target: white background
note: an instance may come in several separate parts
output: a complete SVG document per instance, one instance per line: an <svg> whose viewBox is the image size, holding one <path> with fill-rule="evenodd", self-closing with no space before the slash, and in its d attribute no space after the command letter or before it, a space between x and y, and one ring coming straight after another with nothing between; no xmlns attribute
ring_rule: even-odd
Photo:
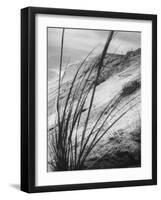
<svg viewBox="0 0 161 200"><path fill-rule="evenodd" d="M148 200L155 199L155 200L160 199L161 193L161 179L160 170L158 173L158 186L149 186L139 187L123 188L92 190L53 193L31 194L27 194L19 191L20 175L20 8L28 6L37 6L52 7L99 10L144 13L151 13L158 14L158 35L161 35L161 19L160 0L146 1L148 0L136 0L132 1L126 0L111 0L113 1L103 0L96 1L88 0L75 1L73 0L58 0L54 1L48 0L43 1L29 0L6 0L1 2L0 13L0 21L1 25L0 36L0 79L0 89L1 93L0 104L0 131L1 135L0 142L0 199L16 199L20 200L27 199L35 200L40 199L48 200L67 199L73 200L76 199L108 199L124 199L122 200L144 199ZM161 146L159 148L161 127L160 123L158 123L158 153L160 156ZM159 68L160 60L158 56L158 86L161 85L161 72ZM160 104L158 104L158 119L160 119L161 111ZM158 155L158 169L161 168L161 160ZM161 102L161 95L158 88L158 102ZM159 46L160 38L158 38L158 52L161 52L161 46Z"/></svg>

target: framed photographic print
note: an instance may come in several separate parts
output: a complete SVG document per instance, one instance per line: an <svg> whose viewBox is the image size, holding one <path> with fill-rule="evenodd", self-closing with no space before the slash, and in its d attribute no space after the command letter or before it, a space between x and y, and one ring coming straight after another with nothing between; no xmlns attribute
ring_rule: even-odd
<svg viewBox="0 0 161 200"><path fill-rule="evenodd" d="M151 185L157 184L157 19L157 15L107 12L96 11L29 7L21 10L21 190L31 193L40 192L117 187L128 186Z"/></svg>

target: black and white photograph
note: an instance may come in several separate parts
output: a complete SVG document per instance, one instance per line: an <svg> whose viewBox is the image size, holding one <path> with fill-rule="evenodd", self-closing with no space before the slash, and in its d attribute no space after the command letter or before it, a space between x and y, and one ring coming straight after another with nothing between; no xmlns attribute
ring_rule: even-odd
<svg viewBox="0 0 161 200"><path fill-rule="evenodd" d="M85 29L58 27L47 27L47 96L47 172L81 170L92 170L122 168L137 168L141 167L141 147L142 143L141 136L142 105L141 100L141 67L142 69L141 60L142 53L141 42L141 32L124 30L125 31L113 30Z"/></svg>
<svg viewBox="0 0 161 200"><path fill-rule="evenodd" d="M22 9L21 38L21 103L21 111L22 115L21 126L21 190L27 192L42 192L76 190L132 186L151 185L157 185L157 23L157 15L111 12L48 8L29 7Z"/></svg>

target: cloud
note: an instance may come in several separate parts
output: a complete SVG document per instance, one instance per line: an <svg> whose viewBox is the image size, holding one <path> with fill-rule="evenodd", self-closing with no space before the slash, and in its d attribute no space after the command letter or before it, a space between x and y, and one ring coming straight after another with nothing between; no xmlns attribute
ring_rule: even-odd
<svg viewBox="0 0 161 200"><path fill-rule="evenodd" d="M95 53L100 53L101 48L102 48L106 41L109 31L99 30L95 30L73 29L65 29L64 38L63 59L63 63L65 64L70 58L70 62L75 62L82 59L83 58L90 52L90 50L98 45L101 45L97 49ZM125 53L130 50L134 50L140 47L141 45L141 33L135 32L117 32L110 45L109 52L116 53ZM60 51L62 32L62 28L49 28L48 31L48 64L49 68L57 68L59 65L60 55Z"/></svg>

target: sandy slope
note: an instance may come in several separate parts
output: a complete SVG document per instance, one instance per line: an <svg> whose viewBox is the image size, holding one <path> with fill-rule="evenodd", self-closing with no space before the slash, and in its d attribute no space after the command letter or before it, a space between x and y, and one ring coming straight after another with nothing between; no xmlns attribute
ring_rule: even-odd
<svg viewBox="0 0 161 200"><path fill-rule="evenodd" d="M140 116L141 108L140 103L139 103L134 107L119 121L115 125L102 139L90 155L88 160L85 165L92 168L105 168L128 167L136 167L140 166L141 148L140 142L141 138ZM89 131L101 112L108 103L115 95L119 93L126 84L134 80L140 80L140 50L135 52L131 52L125 56L110 56L111 62L106 65L104 70L101 75L100 84L97 86L91 113L89 121L88 130ZM48 106L49 115L48 118L48 128L50 129L54 124L55 114L54 99L56 95L56 91L55 82L50 82L48 88L49 93ZM140 89L139 89L133 93L122 100L117 109L127 103L131 97L132 98L137 97L133 103L128 105L127 109L135 103L139 102L140 98ZM90 99L90 95L89 94L85 107L87 110L85 111L81 120L81 126L79 131L80 135L84 126L84 122L87 112ZM69 81L64 84L64 88L71 86ZM62 98L66 98L65 88L62 93ZM50 134L54 133L52 129L49 133ZM107 56L107 60L109 60L109 56ZM109 125L107 123L104 128ZM110 123L110 119L108 122Z"/></svg>

